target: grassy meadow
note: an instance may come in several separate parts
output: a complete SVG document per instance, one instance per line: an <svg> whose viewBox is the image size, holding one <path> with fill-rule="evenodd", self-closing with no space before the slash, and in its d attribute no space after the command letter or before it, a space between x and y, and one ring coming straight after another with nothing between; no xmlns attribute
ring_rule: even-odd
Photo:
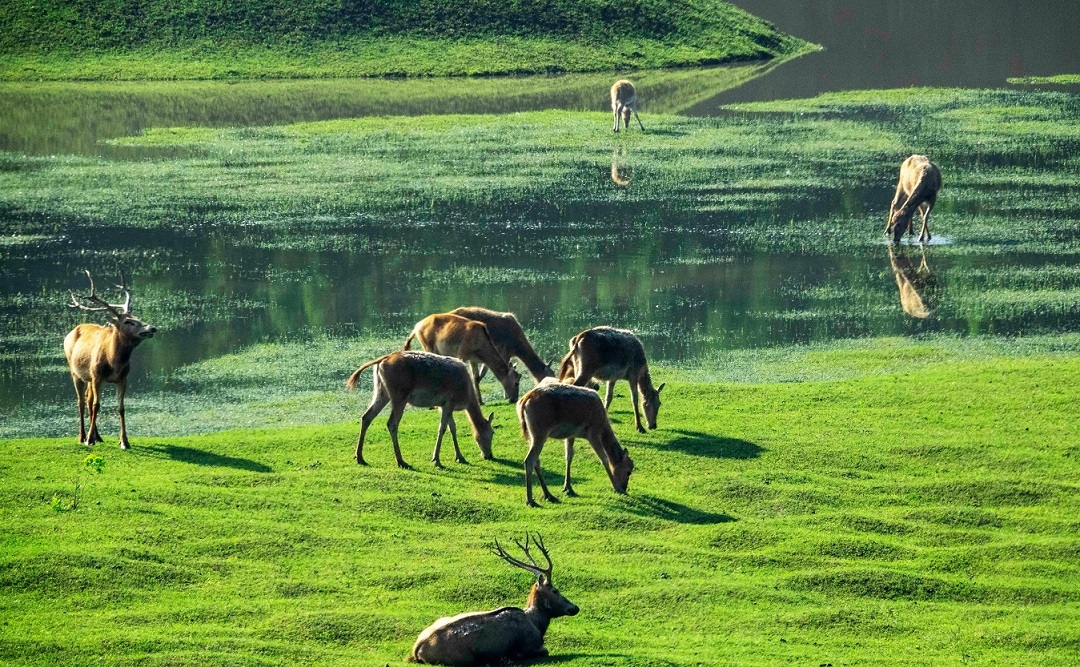
<svg viewBox="0 0 1080 667"><path fill-rule="evenodd" d="M636 462L627 497L614 495L594 456L586 450L575 461L574 476L580 497L526 509L519 462L524 450L509 404L497 403L496 461L482 462L467 435L462 447L471 463L436 471L427 463L438 419L432 411L410 411L403 421L402 444L413 472L395 468L386 432L377 423L364 450L372 466L361 469L350 460L356 424L232 431L172 438L134 437L134 450L120 453L112 436L94 452L105 461L99 474L83 465L87 453L70 439L7 441L0 469L2 609L0 659L11 665L156 665L399 664L420 630L442 614L522 603L530 578L492 556L491 541L538 529L554 554L556 584L583 612L551 624L546 664L591 665L803 664L864 665L1072 665L1080 642L1080 541L1077 537L1078 436L1075 415L1080 364L1075 356L936 363L921 369L822 382L757 384L687 383L670 376L658 431L636 435L624 388L613 405L614 427ZM553 486L561 479L561 447L551 442L543 460ZM76 479L81 484L78 509L67 512Z"/></svg>
<svg viewBox="0 0 1080 667"><path fill-rule="evenodd" d="M812 46L731 5L717 0L691 0L673 5L645 0L612 0L492 2L375 0L367 2L248 0L244 2L181 2L120 0L109 3L17 0L0 5L0 55L0 80L152 80L357 77L376 76L447 76L602 71L695 66L747 60L764 60L804 52Z"/></svg>
<svg viewBox="0 0 1080 667"><path fill-rule="evenodd" d="M256 127L151 126L136 136L113 137L102 154L0 152L0 276L12 284L0 303L0 378L11 388L0 431L0 662L15 665L399 665L419 631L441 615L522 603L530 581L491 555L491 541L540 530L554 555L556 584L583 612L551 624L546 665L1073 665L1080 644L1080 564L1077 407L1080 368L1077 174L1080 108L1074 96L1049 92L904 89L741 106L713 119L646 113L646 130L612 136L608 114L567 111L349 119ZM467 302L502 303L522 313L541 356L555 360L581 327L609 323L638 329L665 389L658 430L637 435L624 384L612 405L613 426L637 465L625 497L614 495L595 457L580 445L573 473L579 497L531 510L524 506L523 445L513 412L490 381L484 386L496 418L495 461L482 461L461 418L466 465L429 466L438 414L409 410L401 424L402 451L415 470L396 469L382 418L370 430L363 469L350 460L371 380L351 395L341 383L358 364L397 346L417 316ZM71 279L87 265L108 273L119 259L146 281L139 313L163 332L136 351L136 362L157 370L140 377L127 402L132 451L116 448L113 390L105 392L99 460L74 442L74 407L56 335L82 318L64 307ZM911 152L929 153L947 175L925 254L940 283L941 299L927 324L905 320L880 231L900 161ZM553 488L562 480L561 446L551 441L543 459ZM807 344L760 346L774 331L804 333ZM20 385L57 387L56 399L19 400ZM163 362L170 332L201 341L185 349ZM769 276L746 258L763 256L789 262ZM760 288L732 310L744 283Z"/></svg>

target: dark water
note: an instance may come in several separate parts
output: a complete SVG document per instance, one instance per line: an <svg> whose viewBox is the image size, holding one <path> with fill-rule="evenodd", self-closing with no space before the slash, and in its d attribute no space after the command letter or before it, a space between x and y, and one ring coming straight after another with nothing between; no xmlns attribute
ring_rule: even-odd
<svg viewBox="0 0 1080 667"><path fill-rule="evenodd" d="M823 46L824 50L792 61L763 77L737 89L723 93L694 109L695 113L708 114L724 103L810 97L823 92L917 86L980 88L1003 88L1010 77L1045 76L1080 72L1080 5L1074 0L1028 2L1021 0L938 0L875 2L843 0L733 0L736 5L775 24L780 29Z"/></svg>
<svg viewBox="0 0 1080 667"><path fill-rule="evenodd" d="M73 227L38 240L9 240L14 220L0 208L0 297L4 321L0 333L0 400L6 408L71 400L59 344L75 317L64 309L68 289L80 289L83 267L105 275L123 258L134 275L139 297L164 331L136 354L134 380L149 384L188 363L242 350L256 342L319 335L404 337L411 325L426 314L472 304L516 311L542 355L552 361L562 353L569 335L600 323L638 330L653 359L678 363L720 350L875 336L936 332L1010 334L1072 330L1074 310L972 306L980 274L1061 264L1055 256L998 252L951 254L938 247L901 249L895 256L875 241L839 250L764 251L741 235L738 220L652 205L645 217L635 208L560 207L556 203L516 202L517 212L499 215L462 205L408 230L360 220L315 243L284 244L260 231L106 231ZM645 116L651 110L710 114L726 102L804 96L830 90L908 86L1004 86L1006 76L1080 72L1075 2L862 3L743 0L739 4L788 31L827 46L825 50L776 67L764 65L641 75ZM239 84L8 85L0 87L0 150L41 154L125 155L100 142L157 125L256 125L372 114L505 112L539 108L604 109L609 74L525 80L426 82L255 82ZM852 216L891 194L887 187L764 203L752 214L778 221ZM632 180L634 173L614 166L615 180ZM595 178L611 184L606 170Z"/></svg>

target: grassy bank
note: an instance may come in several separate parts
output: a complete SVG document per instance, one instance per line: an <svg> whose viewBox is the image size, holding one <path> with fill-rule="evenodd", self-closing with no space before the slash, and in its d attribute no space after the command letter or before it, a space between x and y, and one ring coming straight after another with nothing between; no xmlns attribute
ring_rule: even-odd
<svg viewBox="0 0 1080 667"><path fill-rule="evenodd" d="M1080 542L1076 537L1080 360L1072 357L934 363L917 370L823 382L754 385L690 384L670 376L658 431L636 435L625 394L613 404L614 426L637 464L627 497L614 496L593 455L585 451L574 463L579 497L533 510L525 508L519 461L524 451L508 404L496 405L495 462L482 462L470 442L465 451L473 464L436 471L427 465L438 415L411 410L402 423L403 452L417 471L394 468L381 419L368 442L369 469L350 462L355 424L165 438L133 437L135 449L120 453L113 438L95 450L105 461L100 475L82 465L87 452L69 439L0 442L0 503L5 519L0 529L0 656L6 664L335 665L398 664L420 630L440 615L522 602L529 578L499 562L488 550L492 539L541 530L554 555L556 583L583 613L554 622L547 638L553 662L572 665L817 664L911 665L912 659L935 665L1071 665L1080 642ZM543 461L555 485L561 469L560 447L550 442ZM82 484L78 509L68 509L76 477Z"/></svg>
<svg viewBox="0 0 1080 667"><path fill-rule="evenodd" d="M122 0L111 4L21 0L0 6L0 23L6 27L0 38L0 80L89 80L445 76L640 69L702 65L794 55L810 47L807 43L776 31L771 25L719 0L693 0L672 5L648 0L569 2L407 2L399 0L335 3L306 0L286 4L272 0L251 0L241 3L213 3Z"/></svg>
<svg viewBox="0 0 1080 667"><path fill-rule="evenodd" d="M1080 74L1060 74L1062 75L1042 76L1033 76L1009 78L1008 83L1016 85L1080 85Z"/></svg>

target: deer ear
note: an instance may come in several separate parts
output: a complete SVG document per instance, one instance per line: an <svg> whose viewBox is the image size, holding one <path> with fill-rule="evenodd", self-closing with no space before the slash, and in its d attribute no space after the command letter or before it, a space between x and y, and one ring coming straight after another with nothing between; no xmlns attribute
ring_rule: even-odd
<svg viewBox="0 0 1080 667"><path fill-rule="evenodd" d="M660 383L662 384L658 387L657 388L657 394L658 394L663 390L666 385L666 381L665 383Z"/></svg>
<svg viewBox="0 0 1080 667"><path fill-rule="evenodd" d="M493 420L494 414L494 412L491 412L488 417L487 420L489 424L491 424Z"/></svg>

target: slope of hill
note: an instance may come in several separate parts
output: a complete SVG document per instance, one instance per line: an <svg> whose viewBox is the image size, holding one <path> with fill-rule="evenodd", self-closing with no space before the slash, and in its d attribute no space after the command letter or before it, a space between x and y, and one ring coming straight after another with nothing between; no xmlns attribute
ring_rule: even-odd
<svg viewBox="0 0 1080 667"><path fill-rule="evenodd" d="M179 0L13 0L0 6L0 80L69 79L201 79L270 77L439 76L609 70L687 66L794 55L811 45L777 31L772 25L719 0L684 0L675 4L653 0L522 0L516 1L412 0Z"/></svg>

